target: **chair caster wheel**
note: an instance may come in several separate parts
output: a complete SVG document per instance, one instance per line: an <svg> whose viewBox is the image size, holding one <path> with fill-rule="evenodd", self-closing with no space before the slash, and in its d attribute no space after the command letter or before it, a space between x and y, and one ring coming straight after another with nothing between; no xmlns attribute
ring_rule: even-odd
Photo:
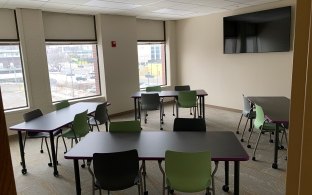
<svg viewBox="0 0 312 195"><path fill-rule="evenodd" d="M59 176L58 171L56 171L55 173L54 171L54 175L55 177Z"/></svg>
<svg viewBox="0 0 312 195"><path fill-rule="evenodd" d="M66 151L63 153L66 154L68 152Z"/></svg>
<svg viewBox="0 0 312 195"><path fill-rule="evenodd" d="M241 139L241 142L244 142L244 139Z"/></svg>
<svg viewBox="0 0 312 195"><path fill-rule="evenodd" d="M175 116L175 114L172 115Z"/></svg>
<svg viewBox="0 0 312 195"><path fill-rule="evenodd" d="M273 169L277 169L278 167L277 163L273 163L272 166Z"/></svg>
<svg viewBox="0 0 312 195"><path fill-rule="evenodd" d="M51 167L52 167L52 163L48 163L48 166Z"/></svg>
<svg viewBox="0 0 312 195"><path fill-rule="evenodd" d="M82 164L81 167L84 168L85 168L85 164Z"/></svg>
<svg viewBox="0 0 312 195"><path fill-rule="evenodd" d="M22 169L22 171L21 171L24 176L27 172L27 169Z"/></svg>
<svg viewBox="0 0 312 195"><path fill-rule="evenodd" d="M273 143L273 140L269 140L270 143Z"/></svg>
<svg viewBox="0 0 312 195"><path fill-rule="evenodd" d="M251 144L250 146L248 143L247 148L251 148Z"/></svg>
<svg viewBox="0 0 312 195"><path fill-rule="evenodd" d="M43 153L43 150L40 150L40 153Z"/></svg>
<svg viewBox="0 0 312 195"><path fill-rule="evenodd" d="M254 157L251 158L253 159L251 160L256 161L256 158Z"/></svg>
<svg viewBox="0 0 312 195"><path fill-rule="evenodd" d="M174 192L173 188L171 191L170 189L170 194L173 194Z"/></svg>
<svg viewBox="0 0 312 195"><path fill-rule="evenodd" d="M145 119L144 121L146 125L147 121L147 120Z"/></svg>
<svg viewBox="0 0 312 195"><path fill-rule="evenodd" d="M284 147L282 144L280 147L279 145L279 149L282 149L280 150L284 149Z"/></svg>
<svg viewBox="0 0 312 195"><path fill-rule="evenodd" d="M225 185L222 187L223 191L228 192L229 190L229 186L227 185Z"/></svg>
<svg viewBox="0 0 312 195"><path fill-rule="evenodd" d="M160 128L160 130L163 130L163 128Z"/></svg>
<svg viewBox="0 0 312 195"><path fill-rule="evenodd" d="M236 134L239 134L239 131L236 131Z"/></svg>
<svg viewBox="0 0 312 195"><path fill-rule="evenodd" d="M148 195L148 191L146 191L145 190L144 195Z"/></svg>

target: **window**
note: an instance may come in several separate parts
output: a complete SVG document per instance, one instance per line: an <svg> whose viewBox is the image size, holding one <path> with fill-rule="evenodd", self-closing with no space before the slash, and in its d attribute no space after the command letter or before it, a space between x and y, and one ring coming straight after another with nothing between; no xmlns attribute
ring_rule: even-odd
<svg viewBox="0 0 312 195"><path fill-rule="evenodd" d="M138 52L139 72L139 76L140 88L144 88L148 86L164 85L168 84L166 82L166 74L165 51L165 43L163 42L139 42L138 45Z"/></svg>
<svg viewBox="0 0 312 195"><path fill-rule="evenodd" d="M50 85L52 97L52 101L54 102L63 100L74 99L96 96L101 94L100 87L100 82L98 64L97 52L97 48L96 44L62 44L56 45L55 43L50 45L46 45L46 50L47 54L48 62Z"/></svg>
<svg viewBox="0 0 312 195"><path fill-rule="evenodd" d="M20 49L19 44L13 44L7 45L2 44L4 45L0 45L0 83L4 108L6 110L23 107L27 107L27 103L26 92L24 82L24 77L21 60Z"/></svg>

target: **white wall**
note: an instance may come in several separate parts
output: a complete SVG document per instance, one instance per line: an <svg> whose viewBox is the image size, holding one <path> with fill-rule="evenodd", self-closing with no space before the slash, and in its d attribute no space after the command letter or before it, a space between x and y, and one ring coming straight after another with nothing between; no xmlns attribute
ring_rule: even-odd
<svg viewBox="0 0 312 195"><path fill-rule="evenodd" d="M96 16L97 24L97 36L100 37L99 41L101 46L99 50L103 56L102 63L100 60L100 66L104 66L105 73L104 79L101 79L101 83L106 86L106 94L107 98L112 105L109 109L110 113L116 113L134 109L133 108L133 100L130 98L133 93L139 90L139 80L137 48L136 19L135 17L125 16L101 15ZM111 47L111 41L116 41L117 45L116 47Z"/></svg>
<svg viewBox="0 0 312 195"><path fill-rule="evenodd" d="M295 0L287 0L276 3L266 4L243 9L236 11L232 11L177 21L176 29L177 35L177 80L179 84L188 84L194 89L205 89L208 94L205 103L210 105L238 109L242 109L242 93L250 96L255 95L260 96L283 96L290 97L292 68L293 51L287 52L263 53L237 54L223 54L223 17L226 16L291 5L295 4ZM294 21L294 6L292 16Z"/></svg>

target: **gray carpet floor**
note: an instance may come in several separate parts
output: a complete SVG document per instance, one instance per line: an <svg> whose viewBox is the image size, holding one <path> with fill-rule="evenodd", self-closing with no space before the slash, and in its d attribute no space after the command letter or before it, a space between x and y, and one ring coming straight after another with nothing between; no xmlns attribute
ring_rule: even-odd
<svg viewBox="0 0 312 195"><path fill-rule="evenodd" d="M10 136L10 142L11 154L17 190L18 194L32 195L37 194L76 194L73 164L71 160L64 159L63 151L65 151L63 143L59 144L60 148L58 156L59 166L58 165L59 177L53 177L53 168L48 166L48 154L44 146L44 153L40 154L40 139L27 139L25 151L26 165L29 172L23 176L21 172L19 146L17 136ZM274 143L269 143L269 135L265 134L261 138L256 156L257 161L252 161L251 157L258 133L256 130L251 139L252 149L246 147L247 143L243 141L242 145L250 156L250 160L240 164L240 194L247 195L251 194L268 195L276 195L285 194L285 184L287 161L287 149L280 150L278 159L279 169L272 169ZM206 107L206 118L207 132L212 127L216 127L221 131L231 131L235 132L240 118L240 113L222 110L209 107ZM147 189L150 195L160 195L162 192L162 176L157 163L152 161L147 161ZM230 192L223 192L222 187L224 183L224 167L221 161L215 177L216 194L224 195L229 194L233 194L233 163L230 163ZM142 123L143 131L155 130L159 130L159 111L150 111L147 124ZM92 194L91 181L91 177L87 169L81 168L80 173L81 180L82 194ZM174 116L172 116L172 105L165 106L164 131L171 131L173 127ZM126 190L113 192L110 194L123 195L128 195L137 194L137 188L133 187ZM112 121L125 120L133 120L135 113L130 113L111 118ZM179 117L193 117L189 115L189 109L180 109ZM241 132L246 119L244 118L241 125ZM101 125L101 131L105 131L105 126ZM245 140L247 140L249 133L245 134ZM205 192L200 192L192 194L205 194ZM70 146L70 141L68 140L66 145ZM240 140L241 133L236 137ZM102 194L107 194L107 192L102 191ZM185 194L176 192L174 194Z"/></svg>

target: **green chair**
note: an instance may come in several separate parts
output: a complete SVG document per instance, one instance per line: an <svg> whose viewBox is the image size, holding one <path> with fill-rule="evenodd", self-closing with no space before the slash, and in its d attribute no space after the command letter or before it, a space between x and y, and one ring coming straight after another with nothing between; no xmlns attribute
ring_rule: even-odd
<svg viewBox="0 0 312 195"><path fill-rule="evenodd" d="M189 85L182 85L180 86L175 86L174 89L176 91L190 91L191 90ZM174 109L175 111L175 104L173 104L173 116L175 116ZM192 115L191 108L190 110L190 114ZM177 98L174 98L174 102L176 99Z"/></svg>
<svg viewBox="0 0 312 195"><path fill-rule="evenodd" d="M69 104L68 100L63 100L63 101L56 103L55 106L56 110L59 110L67 107L71 105Z"/></svg>
<svg viewBox="0 0 312 195"><path fill-rule="evenodd" d="M193 108L194 112L194 118L196 118L196 108L198 111L197 96L197 92L195 91L180 91L178 95L178 97L176 101L176 116L178 119L179 115L179 108Z"/></svg>
<svg viewBox="0 0 312 195"><path fill-rule="evenodd" d="M162 126L163 122L163 117L164 113L163 108L163 99L160 98L158 93L142 93L141 96L140 103L139 101L140 112L141 113L144 111L144 122L147 123L147 115L148 117L147 111L158 110L160 111L160 129L163 130ZM140 114L140 123L141 121L142 115Z"/></svg>
<svg viewBox="0 0 312 195"><path fill-rule="evenodd" d="M140 121L134 120L132 121L119 121L111 122L109 125L109 132L140 132L141 130Z"/></svg>
<svg viewBox="0 0 312 195"><path fill-rule="evenodd" d="M271 135L271 134L275 132L276 128L276 124L274 123L270 123L266 118L265 120L265 115L263 110L261 106L257 105L255 105L256 109L256 117L253 124L253 127L250 133L247 145L248 148L251 148L251 146L249 143L250 139L254 129L255 128L259 130L259 135L256 144L255 148L254 148L252 160L256 160L255 155L258 145L260 139L262 134L266 132L269 132L270 134L270 142L272 142ZM280 126L279 129L279 134L281 131L285 135L287 141L286 129L282 126Z"/></svg>
<svg viewBox="0 0 312 195"><path fill-rule="evenodd" d="M160 86L148 86L150 87L146 87L146 92L161 92L162 91Z"/></svg>
<svg viewBox="0 0 312 195"><path fill-rule="evenodd" d="M107 102L104 103L100 104L99 104L96 109L94 116L90 117L89 119L89 123L91 131L93 131L93 127L96 126L99 132L99 125L105 124L106 128L106 131L108 131L108 123L109 119L107 109Z"/></svg>
<svg viewBox="0 0 312 195"><path fill-rule="evenodd" d="M209 151L192 153L186 152L180 152L167 150L165 154L165 174L167 186L168 194L174 190L182 192L188 192L188 193L201 191L205 190L208 195L211 189L214 195L215 192L214 187L214 175L217 169L217 163L212 174L211 172L211 155ZM163 185L165 188L165 181L163 181Z"/></svg>
<svg viewBox="0 0 312 195"><path fill-rule="evenodd" d="M58 139L61 137L69 139L71 139L71 147L73 147L73 140L75 140L76 145L80 139L89 133L90 128L88 122L87 109L86 111L76 114L74 118L73 122L70 128L64 129L62 130L62 134L57 137L56 148L56 153L57 155L58 147ZM67 151L67 147L65 142L64 141L65 149L65 154Z"/></svg>

